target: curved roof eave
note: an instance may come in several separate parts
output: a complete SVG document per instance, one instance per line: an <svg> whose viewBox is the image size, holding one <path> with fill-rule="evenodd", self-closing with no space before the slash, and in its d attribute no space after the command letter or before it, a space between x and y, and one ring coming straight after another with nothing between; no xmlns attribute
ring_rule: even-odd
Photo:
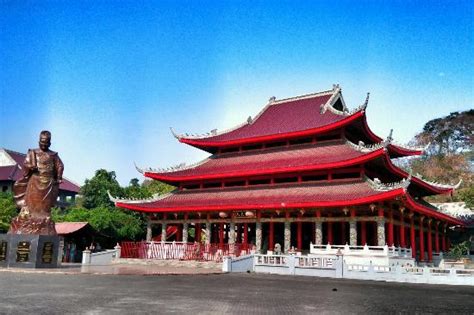
<svg viewBox="0 0 474 315"><path fill-rule="evenodd" d="M182 207L168 208L152 208L140 206L139 204L133 204L117 201L115 203L116 207L124 208L136 211L147 212L162 212L191 211L216 211L221 210L226 211L230 211L238 209L241 210L254 210L277 209L305 208L326 207L335 207L359 205L387 200L403 195L405 192L405 188L399 188L394 190L388 191L375 195L351 200L339 201L326 201L310 202L288 203L276 203L249 205L238 205L240 204L219 206L220 205L206 206L197 206L190 208L183 209Z"/></svg>
<svg viewBox="0 0 474 315"><path fill-rule="evenodd" d="M387 138L390 139L390 143L388 146L388 151L392 152L401 156L416 156L424 154L426 148L412 148L404 146L400 144L394 143L392 136L393 128ZM367 120L365 114L362 120L363 127L366 132L367 136L374 142L379 142L384 140L372 131L368 125Z"/></svg>
<svg viewBox="0 0 474 315"><path fill-rule="evenodd" d="M436 211L433 209L427 207L417 202L407 193L405 195L405 202L408 207L412 208L422 214L428 215L437 219L447 221L452 224L464 226L465 222L455 218L443 213Z"/></svg>
<svg viewBox="0 0 474 315"><path fill-rule="evenodd" d="M450 186L452 185L444 185L445 187L436 186L432 184L427 182L420 178L416 176L412 176L412 182L431 192L434 194L446 194L450 193L460 185L460 182L456 185ZM409 176L409 173L399 168L392 163L388 155L385 155L385 161L388 168L393 172L399 176L403 178Z"/></svg>
<svg viewBox="0 0 474 315"><path fill-rule="evenodd" d="M263 175L272 174L277 174L293 172L310 171L314 171L326 169L333 169L351 166L367 162L377 158L386 154L384 146L364 155L354 158L342 161L321 164L300 166L296 167L285 167L272 169L256 170L245 172L238 171L206 175L182 176L175 176L164 173L156 173L143 171L143 175L146 177L166 182L173 182L205 180L214 179L231 178ZM210 159L206 159L196 164L196 166L200 165Z"/></svg>
<svg viewBox="0 0 474 315"><path fill-rule="evenodd" d="M199 147L218 147L225 146L242 145L260 142L267 142L280 140L288 138L309 136L324 132L328 132L347 125L352 122L364 115L364 110L362 109L343 119L332 124L327 125L315 128L298 131L276 134L247 138L223 141L208 141L204 139L197 139L179 138L180 142Z"/></svg>

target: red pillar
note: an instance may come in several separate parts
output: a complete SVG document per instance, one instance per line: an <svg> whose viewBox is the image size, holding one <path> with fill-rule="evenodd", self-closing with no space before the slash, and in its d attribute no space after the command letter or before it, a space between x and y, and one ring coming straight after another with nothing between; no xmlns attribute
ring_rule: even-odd
<svg viewBox="0 0 474 315"><path fill-rule="evenodd" d="M270 218L269 227L269 238L268 236L269 242L268 249L272 251L273 251L274 247L274 226L273 217Z"/></svg>
<svg viewBox="0 0 474 315"><path fill-rule="evenodd" d="M389 210L388 217L388 246L393 246L394 244L394 234L393 217L393 211L391 210Z"/></svg>
<svg viewBox="0 0 474 315"><path fill-rule="evenodd" d="M361 245L364 246L367 244L366 233L366 223L365 221L361 221L360 223L361 227Z"/></svg>
<svg viewBox="0 0 474 315"><path fill-rule="evenodd" d="M435 250L438 254L440 252L439 235L439 225L440 221L436 222L435 229Z"/></svg>
<svg viewBox="0 0 474 315"><path fill-rule="evenodd" d="M401 208L400 219L399 237L400 243L400 247L405 248L406 246L405 235L405 231L403 210Z"/></svg>
<svg viewBox="0 0 474 315"><path fill-rule="evenodd" d="M410 242L412 253L412 258L415 258L416 260L416 248L415 229L414 215L412 212L410 215Z"/></svg>
<svg viewBox="0 0 474 315"><path fill-rule="evenodd" d="M180 224L178 224L177 227L176 240L177 242L181 242L182 240L182 236L183 226Z"/></svg>
<svg viewBox="0 0 474 315"><path fill-rule="evenodd" d="M197 223L195 225L195 241L199 243L200 243L201 239L201 224Z"/></svg>
<svg viewBox="0 0 474 315"><path fill-rule="evenodd" d="M421 216L419 220L419 243L420 253L420 257L419 262L424 261L425 256L424 255L424 237L423 224L424 216Z"/></svg>
<svg viewBox="0 0 474 315"><path fill-rule="evenodd" d="M432 220L430 218L428 221L427 244L428 246L428 261L431 262L432 262L433 255L432 254L432 231L431 224Z"/></svg>
<svg viewBox="0 0 474 315"><path fill-rule="evenodd" d="M219 244L220 248L223 248L224 242L224 224L222 221L219 225Z"/></svg>
<svg viewBox="0 0 474 315"><path fill-rule="evenodd" d="M334 245L333 244L333 235L332 222L327 222L327 240L328 244ZM331 217L330 213L329 215L328 213L328 217Z"/></svg>
<svg viewBox="0 0 474 315"><path fill-rule="evenodd" d="M244 223L244 238L243 242L244 244L248 244L248 223Z"/></svg>
<svg viewBox="0 0 474 315"><path fill-rule="evenodd" d="M297 223L297 249L300 250L302 249L302 223L303 222L299 221Z"/></svg>

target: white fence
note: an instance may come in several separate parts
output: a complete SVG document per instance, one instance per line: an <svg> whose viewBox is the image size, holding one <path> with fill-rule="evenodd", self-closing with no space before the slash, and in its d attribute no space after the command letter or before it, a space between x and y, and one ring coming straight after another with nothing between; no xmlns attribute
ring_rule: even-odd
<svg viewBox="0 0 474 315"><path fill-rule="evenodd" d="M349 264L360 264L367 265L371 264L376 265L390 265L390 261L396 259L399 264L409 264L414 265L414 261L412 258L412 252L410 248L392 247L386 246L361 246L339 245L320 245L310 244L310 256L331 255L344 255L344 260Z"/></svg>
<svg viewBox="0 0 474 315"><path fill-rule="evenodd" d="M253 271L259 273L265 273L289 275L298 275L322 277L341 278L367 280L376 280L396 282L460 285L469 285L474 286L474 269L445 269L439 268L417 267L397 265L393 266L368 264L349 264L342 255L334 256L330 255L314 256L270 255L255 254L253 257ZM235 264L235 268L240 270L234 270L234 260L227 256L224 260L224 265L223 270L227 272L243 272ZM247 264L250 260L251 255L245 257Z"/></svg>

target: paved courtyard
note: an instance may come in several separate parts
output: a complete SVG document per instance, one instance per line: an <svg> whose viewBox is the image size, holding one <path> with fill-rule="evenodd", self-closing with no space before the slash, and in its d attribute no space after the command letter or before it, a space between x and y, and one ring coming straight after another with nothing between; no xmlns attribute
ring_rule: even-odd
<svg viewBox="0 0 474 315"><path fill-rule="evenodd" d="M473 287L447 286L409 285L391 283L268 275L244 274L174 275L100 275L78 274L56 274L9 272L0 272L0 314L142 314L146 313L207 314L222 314L283 313L287 314L332 313L350 314L359 313L440 313L473 314L474 310L474 291Z"/></svg>

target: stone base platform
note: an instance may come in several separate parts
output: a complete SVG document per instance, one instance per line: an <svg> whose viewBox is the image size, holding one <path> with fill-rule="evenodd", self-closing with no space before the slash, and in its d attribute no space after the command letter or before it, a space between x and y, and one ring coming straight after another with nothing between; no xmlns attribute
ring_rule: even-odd
<svg viewBox="0 0 474 315"><path fill-rule="evenodd" d="M58 259L60 250L60 245L61 237L54 235L33 235L11 234L0 234L0 268L56 268L61 263Z"/></svg>

